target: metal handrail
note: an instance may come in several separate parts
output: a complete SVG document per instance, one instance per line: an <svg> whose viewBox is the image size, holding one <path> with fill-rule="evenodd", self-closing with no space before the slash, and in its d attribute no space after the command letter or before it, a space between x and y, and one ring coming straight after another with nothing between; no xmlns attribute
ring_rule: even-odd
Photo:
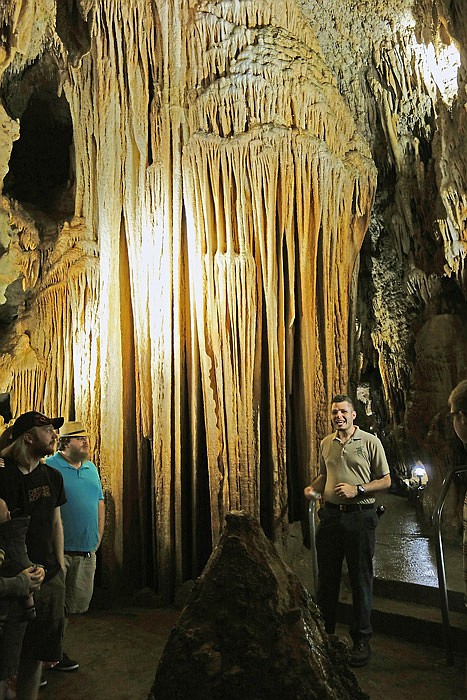
<svg viewBox="0 0 467 700"><path fill-rule="evenodd" d="M436 535L435 546L438 577L438 582L440 593L440 602L441 608L447 665L452 666L454 662L453 657L451 631L449 619L449 607L443 545L441 531L441 520L442 512L451 483L454 476L467 471L467 465L463 465L449 471L443 481L440 495L433 514L432 519L436 529Z"/></svg>
<svg viewBox="0 0 467 700"><path fill-rule="evenodd" d="M316 601L317 590L318 586L318 566L316 546L315 542L316 530L316 500L312 497L309 502L309 510L308 508L310 537L311 555L312 577L312 584L313 588L312 595L312 599Z"/></svg>

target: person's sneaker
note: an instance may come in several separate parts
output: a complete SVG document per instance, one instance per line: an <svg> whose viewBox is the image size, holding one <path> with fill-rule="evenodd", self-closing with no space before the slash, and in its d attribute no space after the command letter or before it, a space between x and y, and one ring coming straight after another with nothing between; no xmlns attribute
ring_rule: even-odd
<svg viewBox="0 0 467 700"><path fill-rule="evenodd" d="M48 682L44 675L42 675L41 678L39 685L39 687L44 687L46 686Z"/></svg>
<svg viewBox="0 0 467 700"><path fill-rule="evenodd" d="M79 664L77 661L70 659L66 653L63 653L62 658L59 663L53 666L50 670L55 671L73 671L79 669Z"/></svg>
<svg viewBox="0 0 467 700"><path fill-rule="evenodd" d="M351 651L350 656L349 665L352 667L360 667L364 666L368 663L371 653L371 649L368 640L364 640L355 643Z"/></svg>

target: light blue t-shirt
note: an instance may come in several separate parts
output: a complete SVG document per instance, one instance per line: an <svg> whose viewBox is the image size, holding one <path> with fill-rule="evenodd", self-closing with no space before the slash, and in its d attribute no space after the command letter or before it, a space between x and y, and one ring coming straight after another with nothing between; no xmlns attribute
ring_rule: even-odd
<svg viewBox="0 0 467 700"><path fill-rule="evenodd" d="M98 523L98 511L99 501L104 499L97 467L91 461L84 461L78 470L67 462L59 451L52 456L47 458L46 463L60 472L63 477L67 501L61 508L61 512L64 534L64 551L78 551L87 552L95 551L99 542Z"/></svg>

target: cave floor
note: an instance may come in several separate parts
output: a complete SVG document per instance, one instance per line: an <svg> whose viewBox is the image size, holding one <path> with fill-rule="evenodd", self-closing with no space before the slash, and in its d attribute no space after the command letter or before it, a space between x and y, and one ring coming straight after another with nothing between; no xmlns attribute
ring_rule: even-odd
<svg viewBox="0 0 467 700"><path fill-rule="evenodd" d="M48 683L40 692L40 700L146 700L154 679L156 668L170 631L181 612L175 609L146 609L131 607L108 610L95 606L85 615L71 618L67 630L65 648L69 656L80 661L79 671L64 673L50 670L45 673ZM369 666L354 670L362 689L373 700L417 700L424 697L436 700L467 700L465 673L465 655L455 654L453 667L446 666L444 649L420 642L428 637L416 637L417 643L382 633L383 625L373 634L372 645L373 652ZM377 529L376 578L421 585L437 590L437 578L433 542L420 525L413 502L388 494L378 499L388 508ZM446 570L449 589L462 591L462 560L459 544L452 545L445 543ZM339 625L337 632L342 639L348 641L346 625ZM399 602L391 601L392 610L397 614Z"/></svg>
<svg viewBox="0 0 467 700"><path fill-rule="evenodd" d="M80 668L73 672L45 671L48 685L40 690L40 700L128 700L146 700L153 681L157 664L170 631L180 612L173 609L156 609L126 608L112 611L91 610L88 614L70 619L66 637L66 652L80 662ZM394 637L375 633L372 642L373 653L368 667L354 670L361 687L374 700L413 700L426 697L432 700L460 700L466 697L464 689L465 660L456 655L454 667L447 667L442 649L403 641ZM346 639L346 627L338 626L339 637Z"/></svg>

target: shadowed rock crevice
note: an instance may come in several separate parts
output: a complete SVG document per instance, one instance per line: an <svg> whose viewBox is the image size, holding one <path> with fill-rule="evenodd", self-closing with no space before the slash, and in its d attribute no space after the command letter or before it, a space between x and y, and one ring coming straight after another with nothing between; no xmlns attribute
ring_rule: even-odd
<svg viewBox="0 0 467 700"><path fill-rule="evenodd" d="M14 141L9 162L9 170L5 177L3 193L21 203L26 209L38 210L53 216L54 212L63 211L71 215L73 211L73 178L74 168L72 119L69 105L61 88L59 72L55 57L46 53L22 72L9 71L4 79L0 91L0 96L10 117L20 121L19 139Z"/></svg>
<svg viewBox="0 0 467 700"><path fill-rule="evenodd" d="M299 581L281 559L255 519L242 511L233 511L226 515L227 526L169 638L161 659L149 700L190 699L258 700L262 698L288 700L365 698L347 664L346 651L343 644L327 635L317 607Z"/></svg>
<svg viewBox="0 0 467 700"><path fill-rule="evenodd" d="M5 192L22 203L31 204L47 212L52 212L56 204L56 200L67 186L70 172L70 149L72 142L72 132L71 119L66 99L51 92L43 91L31 97L21 119L21 137L13 146L9 172L5 180Z"/></svg>

